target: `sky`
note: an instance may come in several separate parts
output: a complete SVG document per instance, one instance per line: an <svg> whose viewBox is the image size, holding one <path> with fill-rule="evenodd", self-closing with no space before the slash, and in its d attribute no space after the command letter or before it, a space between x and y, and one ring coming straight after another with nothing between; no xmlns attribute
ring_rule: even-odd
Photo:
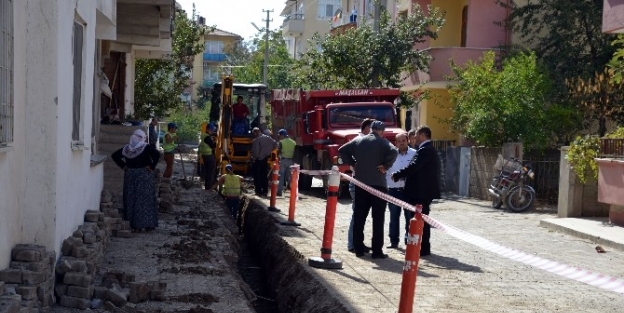
<svg viewBox="0 0 624 313"><path fill-rule="evenodd" d="M196 9L196 14L206 18L206 24L210 26L215 25L219 29L237 34L247 40L253 38L258 32L250 22L254 22L258 27L263 28L267 23L262 21L266 18L266 14L261 10L275 10L270 15L273 20L270 24L269 29L274 30L278 29L281 25L283 21L283 17L279 16L285 5L286 0L176 0L190 16L194 2Z"/></svg>

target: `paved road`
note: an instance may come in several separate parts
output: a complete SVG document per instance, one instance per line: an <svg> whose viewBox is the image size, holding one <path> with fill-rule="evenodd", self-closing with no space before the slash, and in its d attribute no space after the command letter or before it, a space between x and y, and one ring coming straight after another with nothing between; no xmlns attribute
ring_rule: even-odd
<svg viewBox="0 0 624 313"><path fill-rule="evenodd" d="M558 276L530 266L500 257L433 229L432 234L432 255L421 259L414 308L415 312L622 312L624 307L624 295L607 291ZM608 253L598 254L593 243L546 229L539 226L540 219L555 217L555 212L542 210L521 214L492 209L487 202L470 199L446 199L433 204L431 216L443 222L509 247L515 248L541 257L609 275L624 277L624 252L607 249ZM311 270L357 312L396 312L399 304L401 277L404 256L402 250L385 249L391 258L383 260L374 260L367 256L359 259L346 250L347 231L351 214L350 199L341 199L338 209L333 247L334 257L343 260L344 270ZM325 216L325 202L320 191L316 190L302 197L297 205L296 221L302 224L299 228L281 226L283 238L307 257L319 256ZM285 198L278 199L277 206L283 213L274 213L279 220L286 219L289 199L287 193ZM371 222L369 217L365 232L366 241L370 244ZM264 203L268 205L268 199L259 199ZM389 217L386 213L386 226Z"/></svg>

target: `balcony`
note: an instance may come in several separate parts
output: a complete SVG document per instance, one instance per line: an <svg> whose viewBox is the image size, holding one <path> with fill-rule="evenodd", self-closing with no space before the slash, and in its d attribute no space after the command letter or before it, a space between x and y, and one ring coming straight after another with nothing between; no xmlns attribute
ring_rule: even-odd
<svg viewBox="0 0 624 313"><path fill-rule="evenodd" d="M294 36L299 35L303 33L305 28L304 23L303 14L291 14L285 18L282 27L282 33L286 36Z"/></svg>
<svg viewBox="0 0 624 313"><path fill-rule="evenodd" d="M226 60L226 54L220 53L203 53L203 61L212 62L222 62Z"/></svg>
<svg viewBox="0 0 624 313"><path fill-rule="evenodd" d="M450 65L450 60L454 61L456 65L463 66L470 60L476 61L487 51L495 51L498 57L499 49L479 48L455 47L433 47L423 50L431 55L432 58L429 64L429 72L419 71L412 74L412 81L414 85L422 85L428 83L442 83L446 84L448 76L449 77L455 76Z"/></svg>

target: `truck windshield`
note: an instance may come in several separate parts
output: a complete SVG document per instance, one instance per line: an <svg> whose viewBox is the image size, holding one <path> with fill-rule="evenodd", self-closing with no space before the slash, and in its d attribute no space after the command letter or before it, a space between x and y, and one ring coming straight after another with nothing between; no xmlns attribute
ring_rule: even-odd
<svg viewBox="0 0 624 313"><path fill-rule="evenodd" d="M329 120L330 126L335 128L352 127L359 127L364 118L370 118L384 122L388 126L395 126L396 122L394 109L390 106L384 105L386 106L364 106L360 107L354 106L348 106L337 108L332 108L329 113Z"/></svg>

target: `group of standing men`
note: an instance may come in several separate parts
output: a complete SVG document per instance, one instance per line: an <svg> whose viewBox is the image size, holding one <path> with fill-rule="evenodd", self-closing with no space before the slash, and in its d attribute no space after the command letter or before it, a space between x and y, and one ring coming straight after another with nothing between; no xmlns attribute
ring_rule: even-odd
<svg viewBox="0 0 624 313"><path fill-rule="evenodd" d="M422 214L429 214L431 200L440 198L440 162L438 154L431 142L431 130L425 126L396 136L397 147L383 137L385 126L383 122L367 119L362 122L360 135L338 149L343 163L351 166L355 179L373 188L414 205L422 204ZM360 257L372 250L372 259L383 259L389 256L383 252L386 201L353 184L350 188L353 199L353 214L349 232L348 249ZM390 222L389 226L390 248L398 248L399 240L399 224L401 208L390 203ZM421 257L431 254L430 241L430 226L425 224L421 245ZM364 227L370 210L372 214L373 231L370 248L364 245ZM409 231L409 221L414 215L413 211L405 209L404 214L406 222L406 237Z"/></svg>

